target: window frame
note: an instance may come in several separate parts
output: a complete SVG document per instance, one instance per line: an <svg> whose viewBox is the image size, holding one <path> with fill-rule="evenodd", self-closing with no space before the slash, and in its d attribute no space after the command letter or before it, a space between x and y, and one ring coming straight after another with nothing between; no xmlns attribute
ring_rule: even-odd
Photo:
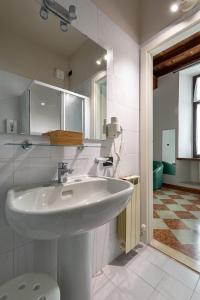
<svg viewBox="0 0 200 300"><path fill-rule="evenodd" d="M193 77L193 96L192 100L193 104L193 157L200 158L200 154L197 154L197 143L196 134L197 128L196 130L197 122L197 107L200 103L200 100L196 102L193 101L194 97L195 87L197 79L198 78L200 78L200 74Z"/></svg>

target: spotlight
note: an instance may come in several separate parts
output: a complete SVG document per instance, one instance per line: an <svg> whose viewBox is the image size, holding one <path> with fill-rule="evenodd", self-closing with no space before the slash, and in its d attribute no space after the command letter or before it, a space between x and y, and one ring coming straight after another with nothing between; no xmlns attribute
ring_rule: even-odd
<svg viewBox="0 0 200 300"><path fill-rule="evenodd" d="M76 7L74 5L70 5L69 8L69 16L71 20L73 20L77 19L76 11Z"/></svg>
<svg viewBox="0 0 200 300"><path fill-rule="evenodd" d="M67 32L68 30L68 24L62 20L60 22L60 28L63 32Z"/></svg>
<svg viewBox="0 0 200 300"><path fill-rule="evenodd" d="M108 55L105 55L104 58L105 61L109 60L108 59Z"/></svg>
<svg viewBox="0 0 200 300"><path fill-rule="evenodd" d="M68 10L60 4L55 0L40 0L42 3L40 11L40 15L43 20L47 20L49 12L53 14L60 19L60 28L63 32L67 32L68 31L68 27L71 23L73 20L77 19L76 10L76 6L74 5L70 5Z"/></svg>
<svg viewBox="0 0 200 300"><path fill-rule="evenodd" d="M55 4L55 0L46 0L49 5L54 5Z"/></svg>
<svg viewBox="0 0 200 300"><path fill-rule="evenodd" d="M176 2L174 3L170 6L170 9L173 14L174 13L178 11L179 10L179 6L177 2Z"/></svg>
<svg viewBox="0 0 200 300"><path fill-rule="evenodd" d="M97 65L101 65L101 60L97 60L96 63Z"/></svg>
<svg viewBox="0 0 200 300"><path fill-rule="evenodd" d="M40 15L43 20L47 20L48 18L48 10L43 6L41 6L40 13Z"/></svg>

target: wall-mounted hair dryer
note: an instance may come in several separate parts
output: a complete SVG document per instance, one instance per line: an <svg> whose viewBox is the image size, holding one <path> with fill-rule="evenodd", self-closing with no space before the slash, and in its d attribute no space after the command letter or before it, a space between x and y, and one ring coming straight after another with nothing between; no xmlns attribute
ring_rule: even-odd
<svg viewBox="0 0 200 300"><path fill-rule="evenodd" d="M104 118L103 133L107 135L105 136L109 139L114 139L118 137L122 132L122 128L117 117L111 117L111 122L107 124L107 120L105 119Z"/></svg>

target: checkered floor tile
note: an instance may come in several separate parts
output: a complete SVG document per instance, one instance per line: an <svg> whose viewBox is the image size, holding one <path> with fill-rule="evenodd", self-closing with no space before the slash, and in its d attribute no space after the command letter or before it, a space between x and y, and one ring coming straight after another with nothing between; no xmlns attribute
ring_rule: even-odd
<svg viewBox="0 0 200 300"><path fill-rule="evenodd" d="M196 260L200 260L200 194L193 194L185 191L163 188L154 192L154 218L153 222L154 234L154 238L160 242Z"/></svg>

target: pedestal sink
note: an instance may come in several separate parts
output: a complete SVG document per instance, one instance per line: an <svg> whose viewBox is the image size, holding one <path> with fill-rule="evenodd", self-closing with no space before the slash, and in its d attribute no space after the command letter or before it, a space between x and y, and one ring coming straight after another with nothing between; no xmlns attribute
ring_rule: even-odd
<svg viewBox="0 0 200 300"><path fill-rule="evenodd" d="M119 214L125 207L132 192L133 186L129 182L111 178L82 176L78 178L71 178L66 184L52 184L48 186L41 186L32 188L25 190L9 190L6 203L6 213L9 223L18 233L31 239L46 240L58 239L58 257L59 277L62 300L91 300L90 288L91 280L91 265L90 244L89 231L108 222Z"/></svg>

